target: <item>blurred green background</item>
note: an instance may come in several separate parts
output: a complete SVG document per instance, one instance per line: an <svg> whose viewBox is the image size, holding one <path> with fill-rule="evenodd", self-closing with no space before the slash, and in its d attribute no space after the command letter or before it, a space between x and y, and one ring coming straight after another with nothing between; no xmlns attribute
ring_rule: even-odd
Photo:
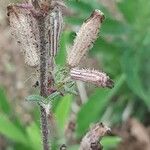
<svg viewBox="0 0 150 150"><path fill-rule="evenodd" d="M101 121L107 124L114 129L114 135L106 137L102 141L105 150L114 149L127 149L126 145L124 146L125 137L131 136L127 131L128 122L131 118L136 118L141 126L144 134L148 134L150 138L149 130L150 124L150 59L150 0L101 0L64 0L69 9L65 18L64 32L63 32L60 44L60 50L56 60L57 64L62 66L65 65L67 52L66 51L72 43L79 28L84 21L91 13L95 9L99 9L103 11L105 15L105 20L100 30L100 35L92 48L89 52L88 57L81 65L85 67L100 69L108 73L115 82L115 87L112 89L106 89L98 88L81 83L77 83L79 91L83 91L83 95L77 97L70 95L57 99L53 104L52 108L57 126L57 136L53 140L53 149L58 149L57 146L66 143L69 145L69 150L74 150L78 149L80 139L86 133L89 128L90 124ZM10 35L8 23L6 15L6 6L10 3L16 2L15 0L7 1L0 0L0 33L0 61L1 65L0 68L0 149L5 150L41 150L41 142L39 114L38 108L33 104L28 104L24 99L27 95L32 93L32 86L29 82L25 83L23 82L30 76L31 72L24 64ZM128 146L132 144L131 149L136 149L132 142L129 141ZM70 129L71 122L73 130ZM127 132L127 136L123 133ZM140 150L144 150L143 146Z"/></svg>

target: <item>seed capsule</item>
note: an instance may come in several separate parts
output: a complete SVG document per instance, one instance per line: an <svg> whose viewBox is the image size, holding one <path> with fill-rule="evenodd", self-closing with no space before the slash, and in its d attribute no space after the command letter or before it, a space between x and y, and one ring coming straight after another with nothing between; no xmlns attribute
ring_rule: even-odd
<svg viewBox="0 0 150 150"><path fill-rule="evenodd" d="M78 65L82 58L88 50L90 47L91 49L92 44L96 39L99 32L99 29L104 18L104 14L99 10L95 10L92 14L85 22L81 27L74 41L74 43L71 49L68 53L67 63L68 63L70 67L74 67L78 66Z"/></svg>
<svg viewBox="0 0 150 150"><path fill-rule="evenodd" d="M62 13L59 7L60 6L55 6L50 15L50 20L49 33L50 49L50 55L51 57L55 57L58 51L58 49L60 38L61 33L63 25L63 20Z"/></svg>
<svg viewBox="0 0 150 150"><path fill-rule="evenodd" d="M95 124L92 128L91 126L89 133L88 131L85 136L83 138L81 142L80 147L79 149L82 150L91 150L96 148L96 150L100 150L102 148L100 144L100 140L106 135L111 132L111 129L109 128L105 125L101 123L99 123Z"/></svg>
<svg viewBox="0 0 150 150"><path fill-rule="evenodd" d="M70 75L72 79L73 79L82 81L91 83L96 85L100 87L107 87L112 88L114 84L112 80L103 72L100 72L96 70L82 69L73 68L72 70L71 68Z"/></svg>
<svg viewBox="0 0 150 150"><path fill-rule="evenodd" d="M32 67L35 67L39 65L40 58L39 57L39 44L38 46L39 40L39 34L37 22L35 18L33 16L30 10L31 9L33 8L32 5L26 4L22 4L24 5L9 5L7 9L8 9L8 13L9 19L10 24L12 33L17 41L20 47L20 51L23 53L25 61L25 63Z"/></svg>

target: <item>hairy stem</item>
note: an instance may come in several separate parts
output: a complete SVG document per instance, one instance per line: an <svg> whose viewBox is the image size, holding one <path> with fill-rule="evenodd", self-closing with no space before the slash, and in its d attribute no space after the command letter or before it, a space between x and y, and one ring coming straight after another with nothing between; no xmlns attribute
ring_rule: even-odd
<svg viewBox="0 0 150 150"><path fill-rule="evenodd" d="M48 76L48 50L46 48L45 43L46 45L45 36L45 20L43 16L39 17L38 18L38 22L40 38L40 95L44 97L47 97L47 92ZM48 136L49 138L48 132L49 134L48 130L47 117L46 111L44 107L40 105L41 117L41 126L43 137L43 150L49 150L49 141Z"/></svg>
<svg viewBox="0 0 150 150"><path fill-rule="evenodd" d="M45 107L44 109L41 105L40 107L41 115L41 125L43 137L43 150L49 150L49 142L48 139L49 141L48 136L48 130L47 119L47 115L45 109Z"/></svg>

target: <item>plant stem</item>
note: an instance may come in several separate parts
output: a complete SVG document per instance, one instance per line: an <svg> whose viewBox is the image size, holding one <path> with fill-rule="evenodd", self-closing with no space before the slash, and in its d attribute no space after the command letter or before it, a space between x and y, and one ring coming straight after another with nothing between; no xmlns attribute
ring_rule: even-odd
<svg viewBox="0 0 150 150"><path fill-rule="evenodd" d="M40 95L44 97L47 97L47 92L48 76L48 51L45 44L46 44L45 35L45 18L42 16L41 16L39 17L38 18L39 33L40 37ZM41 127L43 138L43 150L49 150L49 138L48 140L49 135L47 134L49 134L48 130L47 117L46 111L44 107L40 105L41 117Z"/></svg>
<svg viewBox="0 0 150 150"><path fill-rule="evenodd" d="M49 141L48 136L48 128L47 119L47 115L44 107L40 106L41 116L41 124L43 139L43 150L49 150L49 142L48 139Z"/></svg>

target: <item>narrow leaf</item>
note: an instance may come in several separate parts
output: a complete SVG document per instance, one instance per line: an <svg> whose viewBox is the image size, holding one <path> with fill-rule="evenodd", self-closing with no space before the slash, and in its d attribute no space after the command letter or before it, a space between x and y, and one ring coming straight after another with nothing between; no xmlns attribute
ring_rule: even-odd
<svg viewBox="0 0 150 150"><path fill-rule="evenodd" d="M0 133L4 135L6 137L15 142L21 143L26 145L28 144L28 140L25 134L14 124L12 124L14 123L10 121L5 115L1 114L0 115Z"/></svg>
<svg viewBox="0 0 150 150"><path fill-rule="evenodd" d="M71 95L67 95L61 99L60 102L57 107L55 112L56 118L57 121L59 126L61 127L59 128L63 130L65 126L65 124L68 119L71 107L72 96Z"/></svg>
<svg viewBox="0 0 150 150"><path fill-rule="evenodd" d="M113 137L109 136L108 137L104 137L101 141L101 143L105 149L109 149L116 148L118 144L123 140L119 137L113 136L115 137L111 136Z"/></svg>
<svg viewBox="0 0 150 150"><path fill-rule="evenodd" d="M8 100L6 96L6 94L3 88L1 86L0 89L0 111L5 112L3 113L10 114L11 112L11 108L8 102Z"/></svg>
<svg viewBox="0 0 150 150"><path fill-rule="evenodd" d="M25 98L27 101L34 102L42 102L46 99L45 98L39 95L31 95Z"/></svg>
<svg viewBox="0 0 150 150"><path fill-rule="evenodd" d="M42 148L41 140L40 129L35 123L33 123L29 126L28 126L26 130L27 130L27 133L30 141L31 147L35 150L41 150Z"/></svg>

